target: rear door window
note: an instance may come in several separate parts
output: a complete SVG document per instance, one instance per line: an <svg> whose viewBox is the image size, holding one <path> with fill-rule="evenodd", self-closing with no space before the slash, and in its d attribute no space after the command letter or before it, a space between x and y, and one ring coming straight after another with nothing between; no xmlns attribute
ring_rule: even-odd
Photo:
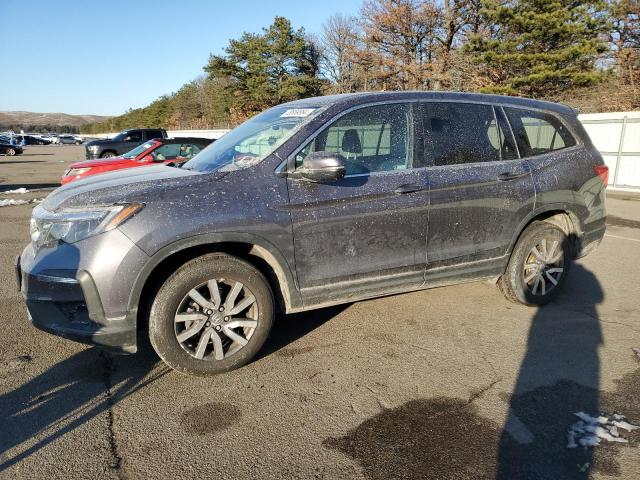
<svg viewBox="0 0 640 480"><path fill-rule="evenodd" d="M197 145L193 144L185 143L180 146L180 151L178 156L182 158L187 158L189 159L196 155L196 154L200 152L200 148Z"/></svg>
<svg viewBox="0 0 640 480"><path fill-rule="evenodd" d="M163 138L162 131L160 130L149 130L147 131L146 132L146 137L148 140L157 138L159 139Z"/></svg>
<svg viewBox="0 0 640 480"><path fill-rule="evenodd" d="M575 139L561 121L553 115L542 112L531 111L515 108L506 107L504 108L514 133L521 156L526 157L538 155L565 148L576 145Z"/></svg>
<svg viewBox="0 0 640 480"><path fill-rule="evenodd" d="M497 118L491 105L472 104L452 102L425 102L423 106L423 123L430 147L433 166L441 166L471 163L497 161L516 158L515 147L509 130L505 128L506 123Z"/></svg>

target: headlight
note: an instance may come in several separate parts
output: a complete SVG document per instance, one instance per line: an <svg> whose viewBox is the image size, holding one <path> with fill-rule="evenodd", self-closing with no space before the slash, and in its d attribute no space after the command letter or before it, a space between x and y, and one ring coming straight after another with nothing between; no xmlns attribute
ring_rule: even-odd
<svg viewBox="0 0 640 480"><path fill-rule="evenodd" d="M144 205L140 204L121 204L104 207L91 207L84 209L70 209L55 213L47 211L40 205L33 210L30 226L31 239L37 249L62 241L70 244L113 229L120 225L142 209Z"/></svg>
<svg viewBox="0 0 640 480"><path fill-rule="evenodd" d="M90 147L89 145L88 150L95 152L99 150L99 146L95 145L91 146Z"/></svg>
<svg viewBox="0 0 640 480"><path fill-rule="evenodd" d="M89 167L87 168L72 168L68 170L65 174L65 176L77 176L89 171L91 168Z"/></svg>

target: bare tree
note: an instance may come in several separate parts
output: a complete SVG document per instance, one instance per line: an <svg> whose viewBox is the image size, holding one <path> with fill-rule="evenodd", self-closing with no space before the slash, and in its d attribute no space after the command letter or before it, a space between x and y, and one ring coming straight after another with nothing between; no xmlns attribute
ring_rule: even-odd
<svg viewBox="0 0 640 480"><path fill-rule="evenodd" d="M338 14L333 15L323 24L320 44L322 49L321 54L322 59L321 63L323 72L332 82L337 93L344 93L354 91L358 87L354 72L354 53L361 42L361 38L357 21L354 17Z"/></svg>
<svg viewBox="0 0 640 480"><path fill-rule="evenodd" d="M469 34L477 34L481 31L486 29L486 24L481 14L481 9L483 4L482 0L443 0L439 5L441 12L439 17L440 21L438 26L437 37L439 45L436 54L436 63L434 71L433 89L452 88L453 77L458 73L454 71L454 67L459 68L466 63L463 52L458 51Z"/></svg>
<svg viewBox="0 0 640 480"><path fill-rule="evenodd" d="M425 0L366 0L361 9L362 26L364 33L364 47L373 64L371 72L379 89L417 89L429 87L435 54L436 34L440 20L440 11L435 1Z"/></svg>

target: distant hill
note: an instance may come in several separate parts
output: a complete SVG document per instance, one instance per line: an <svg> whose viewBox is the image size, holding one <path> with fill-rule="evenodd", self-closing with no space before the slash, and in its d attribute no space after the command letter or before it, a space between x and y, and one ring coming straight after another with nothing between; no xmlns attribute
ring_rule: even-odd
<svg viewBox="0 0 640 480"><path fill-rule="evenodd" d="M62 113L40 113L21 111L0 111L0 125L23 125L42 126L46 125L69 126L73 126L77 127L91 123L104 121L110 118L109 116L89 115L74 115Z"/></svg>

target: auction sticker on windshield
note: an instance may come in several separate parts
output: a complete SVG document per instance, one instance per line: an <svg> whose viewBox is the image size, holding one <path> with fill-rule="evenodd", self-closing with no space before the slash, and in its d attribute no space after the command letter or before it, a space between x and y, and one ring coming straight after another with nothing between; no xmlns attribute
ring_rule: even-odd
<svg viewBox="0 0 640 480"><path fill-rule="evenodd" d="M282 115L281 113L281 117L305 117L312 113L316 109L312 108L304 108L300 109L290 109L286 110Z"/></svg>

